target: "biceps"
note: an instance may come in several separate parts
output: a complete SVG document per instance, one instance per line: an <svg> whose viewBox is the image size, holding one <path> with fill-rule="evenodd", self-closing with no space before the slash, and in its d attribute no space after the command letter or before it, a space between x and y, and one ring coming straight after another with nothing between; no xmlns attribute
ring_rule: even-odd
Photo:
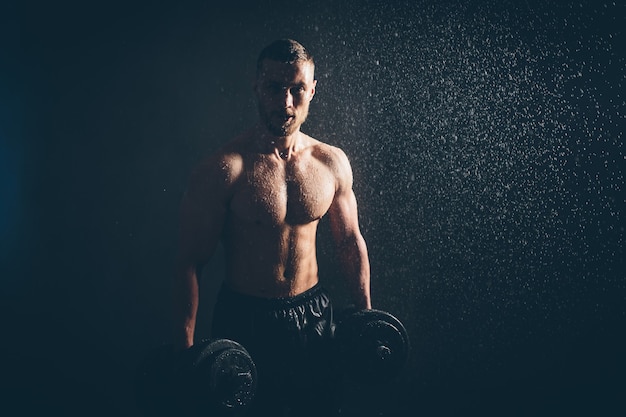
<svg viewBox="0 0 626 417"><path fill-rule="evenodd" d="M351 189L349 191L337 196L333 202L329 211L330 226L334 237L337 242L340 243L351 237L359 234L358 216L357 209L357 204L355 196Z"/></svg>

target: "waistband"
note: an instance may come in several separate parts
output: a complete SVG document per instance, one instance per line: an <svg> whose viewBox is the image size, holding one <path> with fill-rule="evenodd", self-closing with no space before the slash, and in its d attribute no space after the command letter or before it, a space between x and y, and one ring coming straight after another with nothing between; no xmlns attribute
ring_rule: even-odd
<svg viewBox="0 0 626 417"><path fill-rule="evenodd" d="M225 302L246 306L246 308L256 308L266 310L273 310L282 309L304 304L321 296L327 297L327 293L324 287L318 282L311 288L300 294L290 297L269 298L249 295L241 293L232 289L225 282L221 288L218 296L218 300Z"/></svg>

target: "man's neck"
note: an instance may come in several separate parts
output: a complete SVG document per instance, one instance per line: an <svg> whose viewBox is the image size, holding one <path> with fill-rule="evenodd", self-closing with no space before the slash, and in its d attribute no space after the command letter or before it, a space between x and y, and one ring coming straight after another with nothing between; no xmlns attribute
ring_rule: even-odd
<svg viewBox="0 0 626 417"><path fill-rule="evenodd" d="M275 154L282 159L289 159L290 156L299 149L300 144L301 132L298 130L287 136L276 136L272 135L264 129L261 130L259 137L259 142L261 146L261 149L265 149L270 152Z"/></svg>

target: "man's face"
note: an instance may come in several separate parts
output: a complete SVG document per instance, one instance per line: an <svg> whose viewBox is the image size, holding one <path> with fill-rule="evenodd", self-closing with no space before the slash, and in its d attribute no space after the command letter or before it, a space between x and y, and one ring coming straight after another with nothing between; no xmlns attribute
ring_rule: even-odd
<svg viewBox="0 0 626 417"><path fill-rule="evenodd" d="M271 134L280 137L286 137L296 132L308 116L309 104L315 93L316 80L314 78L314 65L310 62L303 61L292 64L281 63L266 59L263 63L256 81L255 89L261 121L262 121Z"/></svg>

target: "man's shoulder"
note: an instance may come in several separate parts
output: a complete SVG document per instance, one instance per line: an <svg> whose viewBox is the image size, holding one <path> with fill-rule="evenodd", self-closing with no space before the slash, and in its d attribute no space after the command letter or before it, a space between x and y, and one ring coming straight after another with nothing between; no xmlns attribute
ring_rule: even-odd
<svg viewBox="0 0 626 417"><path fill-rule="evenodd" d="M225 184L232 184L237 178L241 172L243 165L242 148L238 144L237 137L225 143L215 150L202 158L195 168L194 172L196 176L212 178L214 182Z"/></svg>
<svg viewBox="0 0 626 417"><path fill-rule="evenodd" d="M312 138L312 140L310 145L311 155L325 165L334 172L337 177L351 177L352 173L349 160L345 152L341 148L319 140Z"/></svg>
<svg viewBox="0 0 626 417"><path fill-rule="evenodd" d="M309 136L310 142L311 151L312 155L318 158L322 158L326 162L343 165L349 163L345 152L339 147L322 141Z"/></svg>
<svg viewBox="0 0 626 417"><path fill-rule="evenodd" d="M249 146L250 141L247 135L242 134L232 138L221 145L212 155L214 158L221 159L237 158L242 156L246 151Z"/></svg>

